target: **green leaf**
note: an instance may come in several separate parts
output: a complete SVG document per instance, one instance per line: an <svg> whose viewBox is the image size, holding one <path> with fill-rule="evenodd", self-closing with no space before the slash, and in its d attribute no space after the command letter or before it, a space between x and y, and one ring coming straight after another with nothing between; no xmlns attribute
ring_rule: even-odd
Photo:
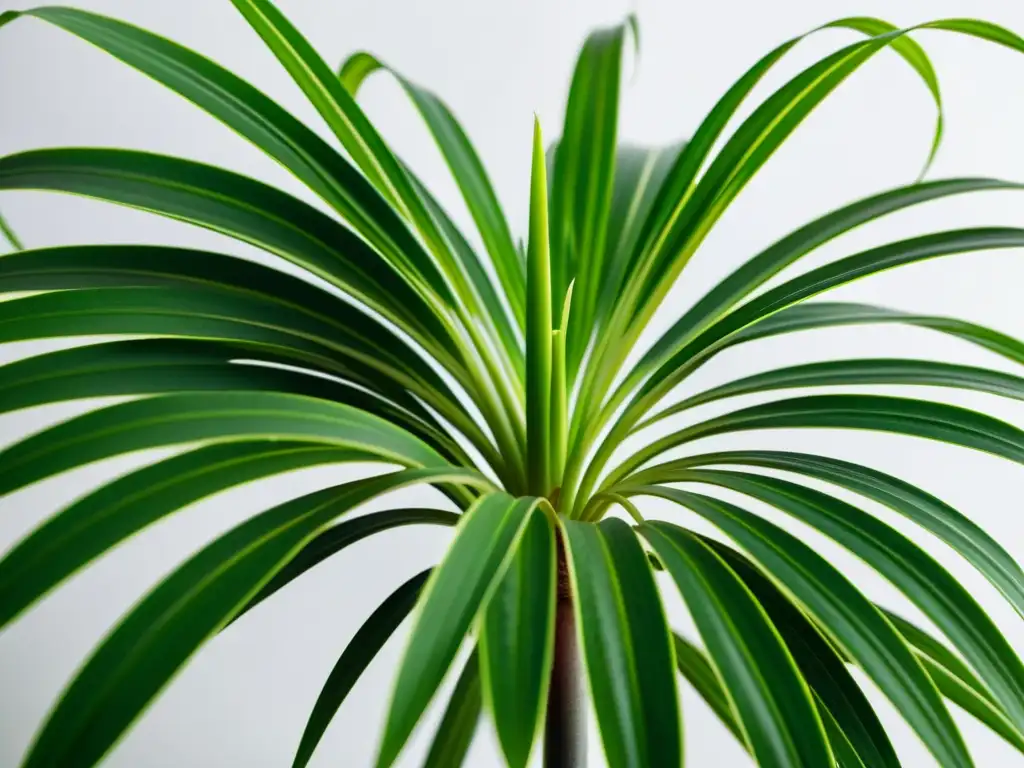
<svg viewBox="0 0 1024 768"><path fill-rule="evenodd" d="M0 233L13 251L21 251L24 247L21 241L10 226L4 217L0 214Z"/></svg>
<svg viewBox="0 0 1024 768"><path fill-rule="evenodd" d="M935 535L950 546L982 573L1006 598L1020 615L1024 617L1024 570L1006 550L982 529L961 513L938 498L900 479L870 468L832 458L808 454L772 451L734 451L699 455L678 460L643 471L632 481L637 483L666 482L675 470L708 465L739 464L793 472L840 486L887 506Z"/></svg>
<svg viewBox="0 0 1024 768"><path fill-rule="evenodd" d="M579 55L568 98L562 136L555 151L551 186L552 295L556 301L565 294L571 280L576 280L576 305L569 326L567 341L567 367L572 371L578 367L593 331L593 320L603 278L609 218L616 166L617 129L623 46L628 26L624 23L595 31L589 35ZM553 317L556 326L562 325L561 316ZM556 314L561 307L553 306Z"/></svg>
<svg viewBox="0 0 1024 768"><path fill-rule="evenodd" d="M910 622L891 612L884 611L889 619L918 655L923 666L929 674L942 694L994 731L1024 754L1024 736L1008 719L1005 712L992 698L991 694L966 666L950 651L938 641Z"/></svg>
<svg viewBox="0 0 1024 768"><path fill-rule="evenodd" d="M968 767L973 765L954 722L942 702L930 679L892 626L854 585L809 546L776 526L732 504L697 494L661 486L640 486L630 490L630 494L648 494L672 500L687 507L718 527L745 550L794 597L844 651L860 665L918 734L942 766ZM657 529L665 524L651 523Z"/></svg>
<svg viewBox="0 0 1024 768"><path fill-rule="evenodd" d="M139 531L178 510L206 497L262 477L320 464L350 461L373 461L375 456L363 452L299 442L253 441L206 446L131 472L82 497L49 519L5 554L0 563L0 629L58 584L93 560Z"/></svg>
<svg viewBox="0 0 1024 768"><path fill-rule="evenodd" d="M729 139L697 183L692 195L685 195L677 205L678 214L663 233L653 253L651 275L645 278L641 304L651 310L660 302L707 232L749 180L814 109L841 83L877 52L890 45L920 74L935 98L939 92L924 51L904 37L909 32L877 20L847 19L834 24L863 30L864 23L869 22L889 31L848 46L822 59L798 74L762 103ZM795 40L778 48L759 62L740 82L749 81L749 86L738 90L739 100ZM715 107L729 106L730 115L740 103L725 98ZM937 147L941 129L941 114L929 159ZM695 136L691 146L701 146Z"/></svg>
<svg viewBox="0 0 1024 768"><path fill-rule="evenodd" d="M388 510L364 514L350 520L343 521L324 530L304 545L302 549L291 558L238 612L232 621L236 621L258 605L316 566L349 546L378 533L402 526L428 524L451 526L458 524L459 514L430 508L409 508Z"/></svg>
<svg viewBox="0 0 1024 768"><path fill-rule="evenodd" d="M682 764L682 736L669 633L647 558L630 527L620 520L608 519L600 525L562 520L575 605L583 643L584 659L605 752L610 768Z"/></svg>
<svg viewBox="0 0 1024 768"><path fill-rule="evenodd" d="M645 355L631 374L631 381L638 382L643 374L651 370L693 339L700 332L773 277L811 252L841 235L883 216L936 199L978 191L1021 189L1020 184L985 178L956 178L900 187L860 200L820 217L785 236L740 266L705 294L664 333Z"/></svg>
<svg viewBox="0 0 1024 768"><path fill-rule="evenodd" d="M430 423L435 422L412 395L420 397L466 435L494 466L502 466L487 438L440 376L396 339L395 346L375 347L330 319L320 318L236 290L170 287L121 287L55 291L0 303L0 341L22 341L36 339L117 334L171 336L234 352L235 359L258 360L315 370L367 387ZM56 361L47 354L18 363L12 374L49 375ZM393 357L405 348L409 355ZM80 355L107 354L102 351ZM11 378L12 387L20 380Z"/></svg>
<svg viewBox="0 0 1024 768"><path fill-rule="evenodd" d="M501 577L530 514L535 514L536 499L526 498L517 500L503 493L492 493L481 498L462 516L455 539L442 562L434 571L424 591L408 647L399 670L382 743L376 765L389 767L398 755L443 678L480 609Z"/></svg>
<svg viewBox="0 0 1024 768"><path fill-rule="evenodd" d="M424 768L458 768L462 766L478 722L482 708L480 674L476 654L472 654L469 658L457 683L424 763Z"/></svg>
<svg viewBox="0 0 1024 768"><path fill-rule="evenodd" d="M837 759L842 757L839 752L853 751L869 766L900 767L899 759L872 705L846 667L846 660L807 617L801 608L776 586L748 559L733 548L704 537L704 542L724 560L755 597L784 641L799 669L800 674L812 691L832 747L836 749L832 723L842 732Z"/></svg>
<svg viewBox="0 0 1024 768"><path fill-rule="evenodd" d="M484 167L471 142L445 103L434 94L411 82L367 52L358 52L347 58L339 70L339 80L354 98L365 78L381 69L390 72L398 81L420 113L448 166L478 229L517 325L522 328L525 322L525 274L503 211Z"/></svg>
<svg viewBox="0 0 1024 768"><path fill-rule="evenodd" d="M288 260L340 288L400 326L433 351L451 349L449 333L403 269L388 262L358 236L308 204L257 181L221 169L173 157L117 149L52 149L32 151L5 157L0 165L0 189L29 189L63 191L109 201L178 219L240 239Z"/></svg>
<svg viewBox="0 0 1024 768"><path fill-rule="evenodd" d="M59 765L90 767L96 765L198 647L228 621L269 578L322 527L354 507L378 495L406 485L423 482L458 482L462 476L447 469L405 470L320 491L276 507L246 521L206 546L151 591L101 644L64 693L30 749L23 768Z"/></svg>
<svg viewBox="0 0 1024 768"><path fill-rule="evenodd" d="M983 392L1013 399L1024 400L1024 378L983 368L923 360L898 359L860 359L829 361L794 366L771 370L740 379L700 392L664 410L636 427L640 429L684 410L722 399L783 389L825 386L896 385L945 387Z"/></svg>
<svg viewBox="0 0 1024 768"><path fill-rule="evenodd" d="M745 736L734 714L731 703L710 661L704 651L695 646L677 633L673 633L675 659L680 672L708 705L714 713L736 738L744 748L749 750Z"/></svg>
<svg viewBox="0 0 1024 768"><path fill-rule="evenodd" d="M535 119L534 125L530 207L530 231L527 272L526 363L527 477L529 490L543 497L552 491L550 431L551 421L552 313L551 263L549 245L547 185L543 146L539 120Z"/></svg>
<svg viewBox="0 0 1024 768"><path fill-rule="evenodd" d="M526 525L514 556L505 574L490 599L481 623L479 649L484 696L493 714L498 737L510 768L525 768L541 721L547 693L553 654L556 584L556 553L554 528L546 515L534 514Z"/></svg>
<svg viewBox="0 0 1024 768"><path fill-rule="evenodd" d="M810 302L791 306L756 322L732 336L727 346L769 337L778 334L836 327L841 327L846 325L900 323L944 333L981 347L1012 361L1024 364L1024 343L987 327L951 317L916 314L879 306L841 302Z"/></svg>
<svg viewBox="0 0 1024 768"><path fill-rule="evenodd" d="M754 758L760 766L829 765L833 759L810 693L785 645L754 597L724 562L696 537L682 528L665 524L661 526L643 525L640 529L671 575L686 603L736 711Z"/></svg>
<svg viewBox="0 0 1024 768"><path fill-rule="evenodd" d="M5 383L0 388L0 413L44 404L92 397L206 391L271 391L324 399L358 408L404 427L453 461L469 461L431 415L402 390L398 390L402 405L398 406L382 396L368 393L364 388L311 372L265 364L295 364L287 357L218 342L181 339L145 339L96 344L48 353L10 363L5 368ZM254 363L237 362L257 354L262 358Z"/></svg>
<svg viewBox="0 0 1024 768"><path fill-rule="evenodd" d="M965 588L947 571L910 540L889 526L854 506L816 490L780 479L744 473L694 469L678 479L721 486L770 504L821 531L848 549L884 576L929 617L973 666L1018 728L1024 732L1024 666L998 628Z"/></svg>
<svg viewBox="0 0 1024 768"><path fill-rule="evenodd" d="M93 44L188 99L281 163L340 213L362 235L383 254L385 263L405 267L443 300L451 297L433 261L376 188L321 138L260 91L223 68L196 53L163 38L123 22L71 8L48 7L6 14L0 25L24 14L47 21Z"/></svg>
<svg viewBox="0 0 1024 768"><path fill-rule="evenodd" d="M161 395L108 407L79 416L29 436L0 452L0 494L5 494L64 471L102 459L144 449L203 440L222 442L259 439L298 440L364 451L386 461L412 466L446 466L441 456L400 427L350 407L326 401L271 392L208 392ZM468 478L477 473L458 469Z"/></svg>
<svg viewBox="0 0 1024 768"><path fill-rule="evenodd" d="M408 580L392 593L368 618L353 637L339 658L328 677L311 713L292 764L294 768L305 768L331 721L352 688L383 646L410 612L415 604L424 582L431 571L427 569Z"/></svg>
<svg viewBox="0 0 1024 768"><path fill-rule="evenodd" d="M734 334L767 317L796 303L862 278L904 265L936 257L982 250L1024 246L1024 230L1009 228L979 228L936 233L884 245L844 258L811 270L757 296L714 323L674 354L654 372L641 389L642 396L664 392L676 384L713 352L720 348Z"/></svg>
<svg viewBox="0 0 1024 768"><path fill-rule="evenodd" d="M611 487L639 466L670 449L705 437L758 429L813 428L863 429L925 438L982 451L1024 464L1024 432L1007 423L980 413L951 405L904 398L870 395L821 395L792 398L756 405L719 416L683 429L652 442L614 470L607 485Z"/></svg>

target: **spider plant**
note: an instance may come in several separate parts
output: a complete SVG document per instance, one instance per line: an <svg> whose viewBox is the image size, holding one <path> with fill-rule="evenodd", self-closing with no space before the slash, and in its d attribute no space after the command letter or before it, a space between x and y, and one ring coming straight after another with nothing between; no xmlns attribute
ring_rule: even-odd
<svg viewBox="0 0 1024 768"><path fill-rule="evenodd" d="M1024 245L1024 228L971 228L891 242L767 284L825 242L879 217L939 198L1021 185L990 178L953 178L893 188L823 215L742 262L646 347L638 346L652 315L729 204L814 108L877 52L890 48L919 75L939 109L929 162L942 138L939 84L925 51L904 31L878 19L848 18L827 25L857 33L849 44L798 72L740 120L736 115L758 82L802 37L790 38L749 67L683 144L659 149L622 145L615 133L623 59L636 39L636 20L590 34L579 54L559 141L548 148L535 126L527 246L517 245L478 155L445 103L368 53L356 53L335 72L269 0L231 0L317 109L334 138L327 142L251 85L204 57L144 30L77 9L49 7L0 15L0 26L28 15L81 37L188 99L280 162L324 202L318 208L251 178L188 160L118 149L42 149L0 159L0 189L70 192L148 211L220 232L263 249L289 270L222 254L150 245L86 245L25 251L4 224L12 249L0 262L0 304L0 342L101 335L114 338L17 360L3 367L0 412L95 396L137 396L43 429L0 452L0 493L5 494L90 462L146 448L181 445L180 452L120 477L68 505L12 548L0 563L0 626L7 625L52 589L129 536L201 498L275 473L322 464L380 462L380 474L323 488L257 514L207 545L146 595L102 642L63 693L24 759L25 768L95 766L204 642L320 563L366 537L408 524L453 526L452 544L436 568L410 577L363 623L330 672L298 743L293 766L304 767L362 671L407 616L413 616L376 763L391 766L452 666L458 677L425 764L460 765L485 707L508 765L521 768L540 750L547 767L585 766L585 712L592 703L609 766L679 766L684 740L676 676L689 681L760 766L888 767L900 764L884 727L850 670L855 667L881 691L944 768L965 768L973 762L944 700L953 701L1024 752L1024 664L972 595L922 548L870 513L819 489L823 483L892 510L954 548L1024 617L1024 572L1003 547L960 512L921 489L875 469L812 453L760 450L692 451L701 437L779 428L865 429L939 440L1024 463L1024 431L982 413L926 400L841 392L844 385L895 384L958 388L1023 399L1024 378L994 370L917 359L849 359L774 369L672 400L678 385L724 350L788 332L898 322L943 333L1024 364L1024 343L972 322L853 303L806 301L857 279L937 256ZM465 236L416 175L392 152L356 102L359 86L374 72L390 72L415 104L455 178L478 232ZM835 540L879 572L935 625L927 631L878 605L801 538L740 505L707 493L710 485L774 507ZM450 508L404 508L354 515L363 502L414 483L437 487ZM990 23L956 18L916 27L957 32L1024 52L1024 39ZM647 497L666 499L718 528L716 538L644 515ZM831 394L789 395L703 418L690 412L710 402L801 387L832 387ZM657 569L688 606L697 635L684 638L668 625L655 578Z"/></svg>

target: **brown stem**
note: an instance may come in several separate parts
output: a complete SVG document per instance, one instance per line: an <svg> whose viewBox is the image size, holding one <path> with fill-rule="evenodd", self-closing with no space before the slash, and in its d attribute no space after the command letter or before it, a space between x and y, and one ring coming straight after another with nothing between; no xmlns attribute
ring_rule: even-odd
<svg viewBox="0 0 1024 768"><path fill-rule="evenodd" d="M571 587L564 548L559 535L558 546L558 591L555 622L554 650L547 707L544 744L544 768L586 768L586 711L580 655Z"/></svg>

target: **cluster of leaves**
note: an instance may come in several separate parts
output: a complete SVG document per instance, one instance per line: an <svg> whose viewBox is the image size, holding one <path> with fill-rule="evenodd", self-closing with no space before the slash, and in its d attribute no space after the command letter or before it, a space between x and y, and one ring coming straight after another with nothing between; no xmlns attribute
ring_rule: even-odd
<svg viewBox="0 0 1024 768"><path fill-rule="evenodd" d="M610 766L680 765L683 751L676 671L694 686L760 765L897 767L897 753L848 667L857 666L895 706L945 768L973 765L943 698L957 703L1024 752L1024 665L973 597L923 549L876 517L797 480L824 481L886 506L953 546L1024 616L1024 571L1000 545L956 509L893 476L823 456L779 451L742 451L666 456L702 437L769 428L852 427L942 440L1024 463L1024 431L978 412L917 399L845 394L798 396L743 408L669 432L615 464L615 450L632 434L710 401L800 387L907 384L970 389L1021 400L1024 378L983 368L896 359L843 360L770 370L665 405L676 386L724 349L780 334L854 324L903 323L945 333L1024 364L1024 344L975 323L853 303L805 301L862 277L936 256L1024 245L1024 229L976 228L930 234L849 255L762 290L768 281L832 238L886 214L947 196L1020 187L997 179L951 178L892 189L824 215L747 260L686 311L630 368L625 362L677 277L730 203L815 107L875 53L890 47L920 76L939 108L930 162L942 133L940 90L928 57L906 32L876 19L850 18L830 24L862 36L791 77L728 133L726 129L761 78L802 38L790 39L759 60L721 97L687 143L655 150L619 145L616 132L622 58L636 32L633 21L591 34L577 62L560 141L547 152L535 131L528 248L517 247L480 159L443 101L362 52L335 73L269 0L231 0L321 114L338 148L240 78L195 52L120 21L54 6L0 15L0 26L27 15L83 38L185 97L281 163L323 200L330 214L253 179L183 159L115 149L44 149L0 158L0 190L50 190L92 197L188 222L257 246L307 277L222 254L155 246L79 246L24 250L4 224L14 251L0 258L0 293L26 292L0 304L0 342L79 336L118 337L8 363L0 385L0 412L94 396L144 396L84 414L27 437L0 453L0 495L99 459L151 447L186 445L178 454L127 474L70 504L15 546L0 562L0 627L9 623L61 582L137 531L197 500L259 478L315 464L376 461L391 465L383 474L322 489L257 514L203 548L143 598L100 645L65 691L24 760L25 768L96 765L203 642L322 561L367 536L414 523L457 527L442 564L405 582L371 615L340 656L314 707L293 764L303 767L359 675L410 611L416 612L377 763L392 765L468 637L473 645L427 758L428 767L460 764L486 702L510 767L526 765L545 714L560 556L565 558L591 695ZM459 186L483 247L474 247L412 171L389 148L355 101L361 82L379 69L396 77L424 119ZM831 537L879 571L936 624L943 641L870 601L850 580L799 538L741 507L685 486L718 486L775 507ZM367 500L412 484L433 484L460 512L406 508L349 516ZM667 498L717 526L723 541L642 516L637 497ZM665 569L691 611L701 644L670 632L652 574ZM949 19L920 26L958 32L1024 52L1024 40L990 23ZM606 514L615 507L630 514L637 526Z"/></svg>

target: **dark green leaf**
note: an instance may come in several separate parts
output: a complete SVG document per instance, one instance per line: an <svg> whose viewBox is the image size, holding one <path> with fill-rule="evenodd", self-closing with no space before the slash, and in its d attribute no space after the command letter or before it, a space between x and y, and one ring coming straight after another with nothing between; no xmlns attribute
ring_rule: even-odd
<svg viewBox="0 0 1024 768"><path fill-rule="evenodd" d="M450 334L401 268L382 258L359 237L313 207L260 182L217 168L177 158L118 149L49 149L8 156L0 159L0 189L37 189L67 192L119 203L202 226L245 241L295 263L344 290L409 331L430 349L451 348Z"/></svg>
<svg viewBox="0 0 1024 768"><path fill-rule="evenodd" d="M66 578L93 560L142 529L192 503L226 489L270 475L325 463L374 460L374 455L335 447L295 442L262 441L231 443L207 446L159 462L127 474L76 501L44 523L7 553L0 562L0 628Z"/></svg>
<svg viewBox="0 0 1024 768"><path fill-rule="evenodd" d="M384 601L364 623L353 637L339 658L328 677L311 713L293 761L293 768L303 768L307 765L329 724L352 688L379 651L410 612L415 604L423 584L430 572L429 568L404 583Z"/></svg>
<svg viewBox="0 0 1024 768"><path fill-rule="evenodd" d="M923 527L948 544L973 565L1010 601L1020 615L1024 617L1024 571L1009 553L981 528L955 509L934 496L898 478L867 467L823 456L779 451L734 451L699 455L678 460L643 471L632 483L667 482L676 469L722 464L739 464L789 471L841 486L887 506Z"/></svg>
<svg viewBox="0 0 1024 768"><path fill-rule="evenodd" d="M64 693L36 739L24 763L24 768L59 765L90 767L97 763L201 644L225 624L271 576L321 528L354 507L378 495L406 485L423 482L458 482L461 476L445 469L406 470L319 491L279 506L250 519L210 543L151 591L101 644Z"/></svg>
<svg viewBox="0 0 1024 768"><path fill-rule="evenodd" d="M669 633L647 558L632 530L622 520L608 519L600 525L563 520L567 553L588 678L609 766L616 768L682 764L682 736Z"/></svg>
<svg viewBox="0 0 1024 768"><path fill-rule="evenodd" d="M540 724L549 683L553 650L556 586L556 553L554 529L547 516L535 513L528 522L511 563L489 602L481 625L479 649L484 695L493 714L498 737L510 768L525 768Z"/></svg>
<svg viewBox="0 0 1024 768"><path fill-rule="evenodd" d="M973 666L1018 728L1024 723L1024 666L997 627L965 588L947 571L910 540L889 526L854 506L816 490L780 479L744 473L706 470L693 470L678 479L718 485L770 504L823 532L848 549L884 576L929 617Z"/></svg>
<svg viewBox="0 0 1024 768"><path fill-rule="evenodd" d="M424 768L458 768L462 766L480 717L482 707L480 675L476 654L469 658L458 681L424 763Z"/></svg>
<svg viewBox="0 0 1024 768"><path fill-rule="evenodd" d="M419 440L393 424L350 407L321 400L269 392L208 392L161 395L108 407L79 416L21 440L0 453L0 494L4 494L75 467L137 450L204 440L222 442L259 439L300 440L370 452L381 460L415 466L445 466L444 459ZM477 474L467 470L458 470L468 476Z"/></svg>
<svg viewBox="0 0 1024 768"><path fill-rule="evenodd" d="M299 577L352 544L381 532L401 526L427 524L453 526L458 523L459 514L430 508L409 508L388 510L364 514L350 520L343 521L324 530L304 545L249 601L235 616L235 621Z"/></svg>
<svg viewBox="0 0 1024 768"><path fill-rule="evenodd" d="M683 597L735 708L753 756L760 766L829 765L833 759L809 691L784 643L754 597L727 565L694 535L679 527L665 524L657 527L645 524L640 529L673 578Z"/></svg>
<svg viewBox="0 0 1024 768"><path fill-rule="evenodd" d="M662 497L682 504L716 525L745 550L790 593L844 651L860 665L920 736L941 765L967 768L973 765L962 739L932 682L896 631L857 588L813 549L782 529L729 503L704 496L661 486L641 486L629 491ZM652 523L655 528L664 524Z"/></svg>
<svg viewBox="0 0 1024 768"><path fill-rule="evenodd" d="M455 539L443 561L434 571L424 591L408 647L399 670L377 765L390 766L395 760L444 676L485 599L503 574L517 540L530 514L542 514L534 510L538 500L529 498L517 500L503 493L492 493L481 498L462 516Z"/></svg>

